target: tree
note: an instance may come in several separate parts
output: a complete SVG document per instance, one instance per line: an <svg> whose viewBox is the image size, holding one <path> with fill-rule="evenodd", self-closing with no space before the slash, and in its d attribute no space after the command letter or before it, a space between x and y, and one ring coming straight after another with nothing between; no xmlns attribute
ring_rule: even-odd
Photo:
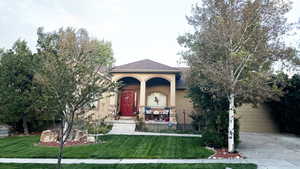
<svg viewBox="0 0 300 169"><path fill-rule="evenodd" d="M280 97L280 100L269 100L266 102L269 107L271 111L271 115L273 116L279 127L280 131L285 132L291 133L295 134L300 135L300 130L299 126L300 122L300 112L299 114L300 106L299 104L300 100L300 76L299 74L295 74L290 79L286 74L285 77L287 85L283 84L275 84L279 86L284 86L283 93L285 94Z"/></svg>
<svg viewBox="0 0 300 169"><path fill-rule="evenodd" d="M2 56L4 52L4 50L0 48L0 59L1 61Z"/></svg>
<svg viewBox="0 0 300 169"><path fill-rule="evenodd" d="M257 103L280 94L280 89L275 86L268 85L271 79L273 63L277 61L286 62L293 62L297 61L294 50L287 47L282 39L292 26L286 22L285 14L290 10L291 6L289 2L280 0L203 0L201 5L196 4L192 9L192 16L187 17L188 23L194 27L195 31L192 33L187 33L183 36L178 37L178 41L182 46L188 49L182 53L183 58L191 68L193 75L191 77L198 87L209 87L209 92L214 93L219 97L226 97L228 101L229 122L228 137L228 152L234 152L234 113L236 105L235 98L239 98L238 102L246 102Z"/></svg>
<svg viewBox="0 0 300 169"><path fill-rule="evenodd" d="M22 119L24 134L28 135L29 131L28 128L28 119L30 116L34 116L33 106L34 101L36 100L34 92L36 87L33 81L34 73L34 69L36 61L34 56L28 47L26 42L21 40L17 40L11 49L7 51L0 51L1 58L0 63L0 110L1 114L0 121L8 123L17 122Z"/></svg>
<svg viewBox="0 0 300 169"><path fill-rule="evenodd" d="M63 150L64 144L68 137L72 129L75 116L78 118L82 116L93 107L94 102L102 98L102 94L114 90L117 84L111 81L110 76L107 70L111 65L113 61L111 45L109 42L101 41L90 38L87 31L83 29L76 30L72 28L63 29L59 29L59 31L50 33L44 33L42 28L38 28L38 53L42 58L43 63L39 77L39 82L45 86L44 90L47 94L46 104L50 104L52 111L56 112L60 121L60 147L58 157L58 164L57 168L61 169L61 159L63 155Z"/></svg>

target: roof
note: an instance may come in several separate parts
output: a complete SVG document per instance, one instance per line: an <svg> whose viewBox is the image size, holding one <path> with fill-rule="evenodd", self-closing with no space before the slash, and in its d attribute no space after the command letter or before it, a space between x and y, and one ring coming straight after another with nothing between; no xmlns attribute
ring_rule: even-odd
<svg viewBox="0 0 300 169"><path fill-rule="evenodd" d="M114 67L113 67L111 72L114 73L144 73L148 72L155 73L176 73L177 80L176 83L176 89L187 89L187 84L186 79L189 68L190 67L173 67L163 64L147 59L143 59L145 60L142 60L126 64Z"/></svg>
<svg viewBox="0 0 300 169"><path fill-rule="evenodd" d="M155 72L174 73L179 73L180 71L179 69L163 64L147 59L143 59L145 60L142 60L126 64L114 67L113 67L111 72L114 73L119 72L117 73L134 72L140 73L145 72Z"/></svg>

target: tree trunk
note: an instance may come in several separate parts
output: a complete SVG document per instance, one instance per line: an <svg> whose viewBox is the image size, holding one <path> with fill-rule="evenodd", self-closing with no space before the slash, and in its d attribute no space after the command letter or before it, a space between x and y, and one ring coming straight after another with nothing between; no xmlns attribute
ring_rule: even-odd
<svg viewBox="0 0 300 169"><path fill-rule="evenodd" d="M230 93L229 100L229 119L228 136L228 152L234 152L234 94L232 93Z"/></svg>
<svg viewBox="0 0 300 169"><path fill-rule="evenodd" d="M63 140L67 140L66 139L68 136L68 131L67 131L69 126L67 122L65 122L63 128L63 134L64 132Z"/></svg>
<svg viewBox="0 0 300 169"><path fill-rule="evenodd" d="M23 112L25 113L22 113L22 125L24 130L24 134L27 135L29 135L28 125L27 120L28 122L27 117L27 113Z"/></svg>
<svg viewBox="0 0 300 169"><path fill-rule="evenodd" d="M58 156L57 169L61 169L61 161L63 156L64 140L64 120L61 121L60 134L60 144Z"/></svg>

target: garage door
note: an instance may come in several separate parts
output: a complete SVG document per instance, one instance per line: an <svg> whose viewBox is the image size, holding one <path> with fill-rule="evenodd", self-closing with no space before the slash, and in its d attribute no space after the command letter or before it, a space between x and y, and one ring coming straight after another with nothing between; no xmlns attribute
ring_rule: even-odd
<svg viewBox="0 0 300 169"><path fill-rule="evenodd" d="M279 132L273 120L272 119L267 107L263 105L259 105L258 107L254 107L250 104L243 104L241 107L237 108L237 115L240 119L240 131L243 132L249 132L268 133L277 133Z"/></svg>

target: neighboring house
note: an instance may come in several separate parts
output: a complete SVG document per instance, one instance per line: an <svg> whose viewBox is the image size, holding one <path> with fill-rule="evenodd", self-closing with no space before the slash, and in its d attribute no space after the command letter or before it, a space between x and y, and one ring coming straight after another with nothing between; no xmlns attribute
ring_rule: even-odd
<svg viewBox="0 0 300 169"><path fill-rule="evenodd" d="M113 81L117 81L122 83L122 86L117 93L111 93L106 95L108 96L99 101L94 111L96 118L101 118L108 117L108 120L113 120L116 115L130 117L134 117L138 114L147 124L155 124L163 126L179 126L183 124L190 124L191 122L190 114L193 110L193 105L190 99L186 98L187 92L187 88L185 80L185 73L189 68L184 68L172 67L147 59L119 66L114 67L111 72ZM276 129L271 121L267 111L263 107L255 108L246 104L238 109L240 120L241 131L272 132L276 132Z"/></svg>

